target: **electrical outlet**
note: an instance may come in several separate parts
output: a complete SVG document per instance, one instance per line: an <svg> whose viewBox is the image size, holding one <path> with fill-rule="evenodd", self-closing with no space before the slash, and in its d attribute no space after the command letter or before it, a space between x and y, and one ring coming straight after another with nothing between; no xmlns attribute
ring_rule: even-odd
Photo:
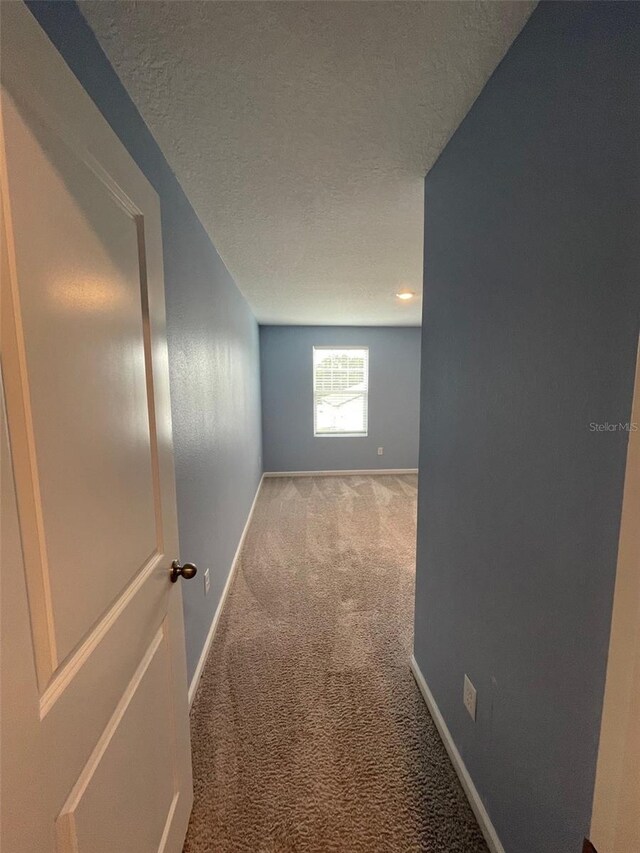
<svg viewBox="0 0 640 853"><path fill-rule="evenodd" d="M378 455L381 456L383 455L383 447L378 447L377 452Z"/></svg>
<svg viewBox="0 0 640 853"><path fill-rule="evenodd" d="M205 595L208 595L210 588L210 569L206 567L204 574L204 589Z"/></svg>
<svg viewBox="0 0 640 853"><path fill-rule="evenodd" d="M476 719L476 709L477 695L476 690L472 683L465 673L464 680L463 701L466 708L474 723Z"/></svg>

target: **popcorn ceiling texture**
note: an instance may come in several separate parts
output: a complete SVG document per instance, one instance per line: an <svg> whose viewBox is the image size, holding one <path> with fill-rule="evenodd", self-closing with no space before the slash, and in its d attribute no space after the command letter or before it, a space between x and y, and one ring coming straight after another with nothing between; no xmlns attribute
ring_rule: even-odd
<svg viewBox="0 0 640 853"><path fill-rule="evenodd" d="M396 325L419 325L421 303L401 304L393 297L399 286L422 290L423 178L534 8L531 2L127 2L80 2L81 9L157 141L234 278L261 323Z"/></svg>
<svg viewBox="0 0 640 853"><path fill-rule="evenodd" d="M184 851L192 853L487 853L485 842L408 666L412 639L417 476L339 476L265 479L192 711L195 801Z"/></svg>

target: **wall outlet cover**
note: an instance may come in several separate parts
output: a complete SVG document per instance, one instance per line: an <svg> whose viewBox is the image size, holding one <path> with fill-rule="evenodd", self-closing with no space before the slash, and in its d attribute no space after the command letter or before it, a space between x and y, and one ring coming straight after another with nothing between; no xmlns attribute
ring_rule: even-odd
<svg viewBox="0 0 640 853"><path fill-rule="evenodd" d="M464 680L463 701L466 708L474 723L476 719L476 713L477 693L474 686L466 674L465 673Z"/></svg>
<svg viewBox="0 0 640 853"><path fill-rule="evenodd" d="M378 455L381 456L383 455L383 447L378 447L377 452Z"/></svg>

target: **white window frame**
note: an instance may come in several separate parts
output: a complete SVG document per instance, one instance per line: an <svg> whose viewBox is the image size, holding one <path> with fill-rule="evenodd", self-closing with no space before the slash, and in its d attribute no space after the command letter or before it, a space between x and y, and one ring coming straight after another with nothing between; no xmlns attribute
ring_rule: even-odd
<svg viewBox="0 0 640 853"><path fill-rule="evenodd" d="M368 437L369 413L369 347L364 345L321 345L312 347L313 412L313 429L315 438L360 438ZM365 360L366 374L366 390L361 392L365 399L365 428L363 432L317 432L317 399L316 384L315 353L322 350L333 351L337 350L341 351L350 350L364 351L366 354Z"/></svg>

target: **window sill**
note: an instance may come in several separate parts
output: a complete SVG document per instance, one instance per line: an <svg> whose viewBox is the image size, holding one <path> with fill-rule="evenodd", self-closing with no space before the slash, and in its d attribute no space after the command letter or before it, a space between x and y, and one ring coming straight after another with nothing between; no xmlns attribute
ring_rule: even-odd
<svg viewBox="0 0 640 853"><path fill-rule="evenodd" d="M368 433L314 433L314 438L361 438L368 437Z"/></svg>

